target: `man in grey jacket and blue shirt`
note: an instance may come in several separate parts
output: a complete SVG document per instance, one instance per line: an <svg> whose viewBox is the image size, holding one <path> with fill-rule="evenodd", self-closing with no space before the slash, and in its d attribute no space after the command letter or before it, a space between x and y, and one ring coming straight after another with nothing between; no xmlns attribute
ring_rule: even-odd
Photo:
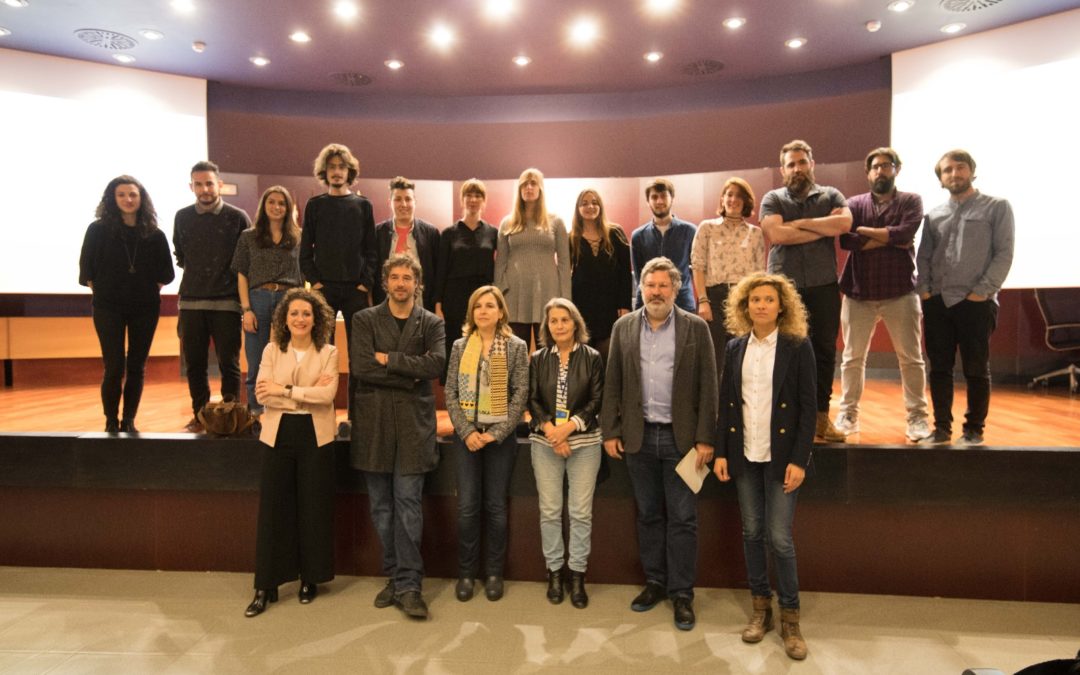
<svg viewBox="0 0 1080 675"><path fill-rule="evenodd" d="M973 187L976 163L967 151L956 149L945 153L934 168L943 188L950 192L950 200L927 213L916 261L918 276L915 290L922 298L926 347L930 368L929 381L936 428L926 443L949 444L952 437L953 370L958 347L967 386L967 410L959 445L979 445L983 443L983 433L990 397L989 341L996 324L998 309L997 297L1011 266L1014 248L1014 216L1008 201L981 193Z"/></svg>

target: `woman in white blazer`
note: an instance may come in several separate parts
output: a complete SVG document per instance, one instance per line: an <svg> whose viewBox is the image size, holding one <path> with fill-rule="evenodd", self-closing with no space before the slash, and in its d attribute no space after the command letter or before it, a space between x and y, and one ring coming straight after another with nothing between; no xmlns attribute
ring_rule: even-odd
<svg viewBox="0 0 1080 675"><path fill-rule="evenodd" d="M334 326L333 312L320 293L297 288L289 290L273 314L271 341L263 352L255 392L259 403L265 407L260 440L265 446L261 481L256 550L255 596L244 614L250 618L262 613L270 602L277 602L279 585L300 578L299 602L309 604L318 594L318 584L330 581L334 577L333 540L335 397L338 384L338 355L329 339Z"/></svg>

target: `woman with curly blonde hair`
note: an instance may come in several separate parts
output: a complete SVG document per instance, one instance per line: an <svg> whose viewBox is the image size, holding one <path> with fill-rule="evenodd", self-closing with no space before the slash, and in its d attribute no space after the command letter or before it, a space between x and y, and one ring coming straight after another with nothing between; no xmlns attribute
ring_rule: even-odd
<svg viewBox="0 0 1080 675"><path fill-rule="evenodd" d="M800 632L797 567L792 530L796 498L810 462L816 419L816 368L813 349L807 337L807 312L792 282L783 275L757 273L742 279L730 292L725 309L727 329L736 336L726 346L715 446L717 456L713 470L720 481L735 480L742 519L743 542L753 609L751 620L742 633L743 642L757 643L774 627L767 561L767 548L772 551L781 617L781 635L787 656L798 661L805 658L808 650Z"/></svg>

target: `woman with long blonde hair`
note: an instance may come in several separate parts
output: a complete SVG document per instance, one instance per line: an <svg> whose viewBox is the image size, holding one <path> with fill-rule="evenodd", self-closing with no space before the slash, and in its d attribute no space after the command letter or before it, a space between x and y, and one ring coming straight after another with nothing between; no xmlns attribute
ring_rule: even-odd
<svg viewBox="0 0 1080 675"><path fill-rule="evenodd" d="M498 233L495 278L495 284L506 298L511 330L528 345L544 319L543 310L547 302L554 297L571 298L571 269L568 237L563 219L548 212L544 192L543 175L538 169L528 168L518 178L513 211L503 219Z"/></svg>

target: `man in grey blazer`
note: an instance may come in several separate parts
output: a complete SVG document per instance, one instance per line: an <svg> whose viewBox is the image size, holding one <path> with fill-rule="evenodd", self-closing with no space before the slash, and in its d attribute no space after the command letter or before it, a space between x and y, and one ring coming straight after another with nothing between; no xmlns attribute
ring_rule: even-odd
<svg viewBox="0 0 1080 675"><path fill-rule="evenodd" d="M372 520L383 547L383 571L389 578L385 587L376 597L375 606L381 608L396 604L408 617L426 619L429 613L420 593L424 569L420 549L423 525L421 500L425 474L437 468L436 421L432 380L441 376L446 356L444 321L422 307L416 298L422 273L418 261L406 254L392 255L382 267L382 277L387 296L384 302L354 314L350 351L350 371L356 379L354 429L351 439L350 461L353 467L363 472L368 491Z"/></svg>
<svg viewBox="0 0 1080 675"><path fill-rule="evenodd" d="M699 469L712 459L717 406L717 388L715 358L708 326L700 317L674 306L683 279L670 259L658 256L644 265L640 287L645 307L620 318L614 325L607 365L601 419L605 451L614 459L625 457L636 500L639 552L646 579L645 589L631 602L633 611L648 611L667 596L673 601L675 626L683 631L694 628L693 594L697 563L697 525L696 496L674 470L687 451L696 450L696 464Z"/></svg>

